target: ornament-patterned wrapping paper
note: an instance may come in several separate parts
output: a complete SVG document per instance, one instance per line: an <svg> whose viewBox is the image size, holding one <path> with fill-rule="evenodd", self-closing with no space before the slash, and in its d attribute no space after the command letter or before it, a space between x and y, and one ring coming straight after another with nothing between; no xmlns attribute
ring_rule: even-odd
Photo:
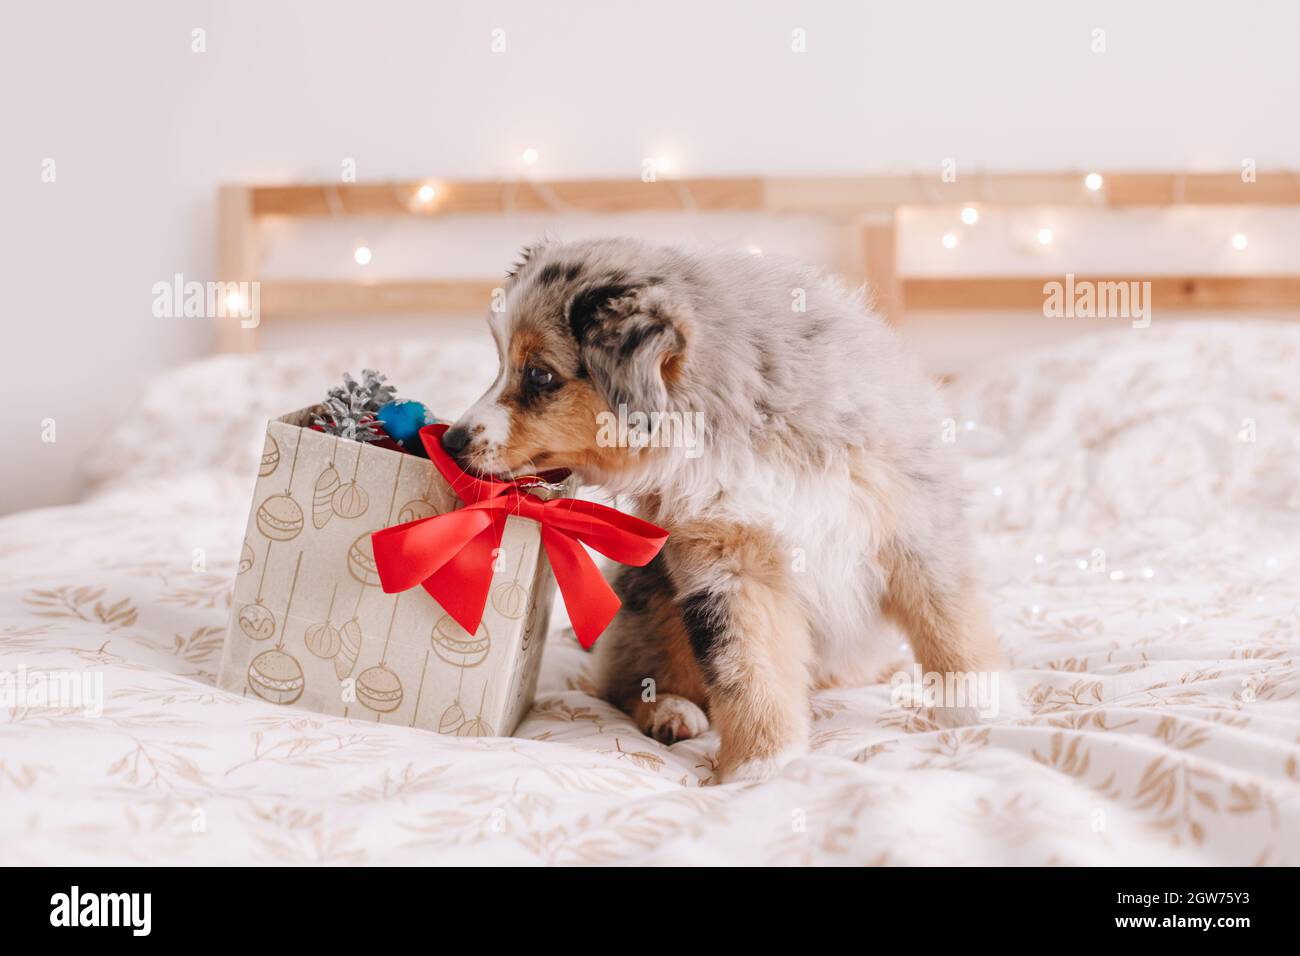
<svg viewBox="0 0 1300 956"><path fill-rule="evenodd" d="M308 409L269 422L239 564L218 683L223 688L277 704L302 707L322 713L464 736L509 736L532 703L555 584L534 522L507 518L482 624L470 635L421 588L388 595L379 586L370 536L375 530L451 511L461 502L429 460L301 427L312 418Z"/></svg>

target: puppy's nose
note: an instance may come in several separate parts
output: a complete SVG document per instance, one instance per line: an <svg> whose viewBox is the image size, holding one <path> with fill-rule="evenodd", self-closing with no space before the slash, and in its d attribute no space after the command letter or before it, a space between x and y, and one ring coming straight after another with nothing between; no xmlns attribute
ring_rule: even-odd
<svg viewBox="0 0 1300 956"><path fill-rule="evenodd" d="M443 447L453 456L463 451L470 441L470 433L468 429L460 425L456 425L445 432L442 438Z"/></svg>

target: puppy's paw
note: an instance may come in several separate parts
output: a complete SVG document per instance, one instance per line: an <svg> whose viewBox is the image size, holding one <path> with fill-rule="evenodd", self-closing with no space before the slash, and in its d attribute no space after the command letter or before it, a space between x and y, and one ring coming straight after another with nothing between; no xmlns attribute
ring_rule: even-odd
<svg viewBox="0 0 1300 956"><path fill-rule="evenodd" d="M806 747L792 747L770 757L758 757L742 760L729 766L725 764L720 776L720 783L748 783L761 782L778 776L789 763L808 752Z"/></svg>
<svg viewBox="0 0 1300 956"><path fill-rule="evenodd" d="M709 726L707 717L700 707L684 697L665 693L652 702L648 702L643 705L639 723L643 732L666 745L696 737L705 732Z"/></svg>

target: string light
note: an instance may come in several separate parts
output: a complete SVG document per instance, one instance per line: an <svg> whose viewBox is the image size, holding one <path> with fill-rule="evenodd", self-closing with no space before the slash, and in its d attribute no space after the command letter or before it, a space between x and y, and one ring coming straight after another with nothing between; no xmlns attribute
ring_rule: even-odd
<svg viewBox="0 0 1300 956"><path fill-rule="evenodd" d="M1104 181L1102 176L1097 173L1093 172L1086 175L1084 180L1084 184L1087 189L1095 192L1102 188Z"/></svg>
<svg viewBox="0 0 1300 956"><path fill-rule="evenodd" d="M1040 245L1046 246L1051 244L1054 238L1053 232L1050 228L1044 227L1037 232L1037 240Z"/></svg>
<svg viewBox="0 0 1300 956"><path fill-rule="evenodd" d="M230 291L225 298L225 304L228 311L233 312L239 312L243 307L244 303L242 295L237 291Z"/></svg>
<svg viewBox="0 0 1300 956"><path fill-rule="evenodd" d="M944 234L941 241L943 246L948 249L954 249L958 244L958 237L953 232L949 232Z"/></svg>
<svg viewBox="0 0 1300 956"><path fill-rule="evenodd" d="M966 206L961 211L960 217L962 222L968 226L972 226L978 223L980 217L978 209L973 206Z"/></svg>
<svg viewBox="0 0 1300 956"><path fill-rule="evenodd" d="M524 164L527 165L533 165L539 160L539 153L535 148L529 147L523 150L523 152L521 157Z"/></svg>
<svg viewBox="0 0 1300 956"><path fill-rule="evenodd" d="M366 245L359 245L354 252L354 258L357 264L364 266L370 263L372 256L371 250Z"/></svg>
<svg viewBox="0 0 1300 956"><path fill-rule="evenodd" d="M1240 251L1244 250L1248 244L1248 237L1243 233L1237 233L1232 236L1231 241L1232 246L1235 250Z"/></svg>
<svg viewBox="0 0 1300 956"><path fill-rule="evenodd" d="M423 184L417 191L416 196L419 201L426 204L433 201L437 194L435 187L429 184Z"/></svg>

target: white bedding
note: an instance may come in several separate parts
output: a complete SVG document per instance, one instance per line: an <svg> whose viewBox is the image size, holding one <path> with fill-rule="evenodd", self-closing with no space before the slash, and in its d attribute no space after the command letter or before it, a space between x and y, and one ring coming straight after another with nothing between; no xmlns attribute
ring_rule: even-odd
<svg viewBox="0 0 1300 956"><path fill-rule="evenodd" d="M514 739L469 739L314 715L219 691L213 685L263 420L314 399L344 368L383 367L405 392L455 414L490 380L496 359L489 340L382 353L213 359L165 376L90 465L96 489L85 503L0 518L0 671L102 673L106 698L99 716L72 709L0 707L0 859L7 863L951 863L1300 864L1300 326L1203 323L1116 332L1011 360L977 375L953 397L957 438L969 451L972 509L994 613L1032 717L942 732L916 713L891 707L887 685L822 693L814 699L813 752L767 784L710 786L716 735L665 747L640 735L625 716L586 692L584 653L563 630L549 640L537 705Z"/></svg>

